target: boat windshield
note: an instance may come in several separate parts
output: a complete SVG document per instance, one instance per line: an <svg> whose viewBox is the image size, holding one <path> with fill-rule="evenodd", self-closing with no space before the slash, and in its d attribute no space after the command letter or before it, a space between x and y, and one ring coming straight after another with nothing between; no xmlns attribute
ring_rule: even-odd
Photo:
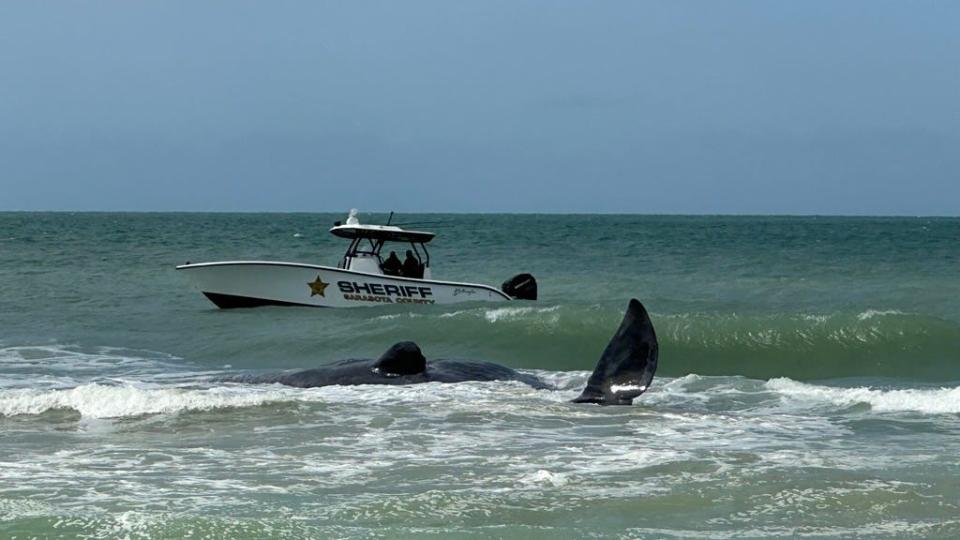
<svg viewBox="0 0 960 540"><path fill-rule="evenodd" d="M430 255L425 243L421 242L392 242L369 238L354 238L348 247L338 267L345 269L350 269L352 259L360 257L375 257L380 270L386 275L422 278L424 274L424 270L430 266ZM385 246L387 248L386 255L383 254Z"/></svg>

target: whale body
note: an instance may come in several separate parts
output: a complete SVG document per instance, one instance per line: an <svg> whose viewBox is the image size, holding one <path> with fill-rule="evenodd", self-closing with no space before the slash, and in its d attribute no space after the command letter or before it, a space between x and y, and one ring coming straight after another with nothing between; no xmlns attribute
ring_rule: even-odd
<svg viewBox="0 0 960 540"><path fill-rule="evenodd" d="M276 383L303 388L336 385L401 385L431 382L453 383L471 381L518 381L539 389L553 389L537 377L495 363L480 361L443 359L427 360L417 344L408 341L396 343L377 359L347 359L313 369L277 374L246 376L230 379L236 382L261 383ZM655 332L646 310L638 300L631 299L622 322L601 356L583 391L573 402L607 405L628 405L650 387L658 363L658 344Z"/></svg>

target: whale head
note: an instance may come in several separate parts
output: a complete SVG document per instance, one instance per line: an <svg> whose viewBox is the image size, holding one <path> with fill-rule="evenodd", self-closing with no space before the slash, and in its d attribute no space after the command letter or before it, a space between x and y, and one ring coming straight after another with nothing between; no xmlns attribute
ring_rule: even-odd
<svg viewBox="0 0 960 540"><path fill-rule="evenodd" d="M374 372L387 377L396 377L423 373L426 368L426 360L420 348L416 343L409 341L396 343L384 352L374 364L372 368Z"/></svg>

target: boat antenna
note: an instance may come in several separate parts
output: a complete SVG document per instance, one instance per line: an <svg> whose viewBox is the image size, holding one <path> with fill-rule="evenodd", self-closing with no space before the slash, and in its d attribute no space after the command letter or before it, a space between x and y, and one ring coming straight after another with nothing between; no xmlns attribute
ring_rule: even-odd
<svg viewBox="0 0 960 540"><path fill-rule="evenodd" d="M386 225L390 225L391 222L394 214L394 211L391 211L387 221Z"/></svg>

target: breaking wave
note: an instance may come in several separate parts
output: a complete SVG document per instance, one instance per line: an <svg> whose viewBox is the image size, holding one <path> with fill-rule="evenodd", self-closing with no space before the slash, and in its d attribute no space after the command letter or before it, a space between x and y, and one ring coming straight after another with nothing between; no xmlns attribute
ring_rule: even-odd
<svg viewBox="0 0 960 540"><path fill-rule="evenodd" d="M802 380L848 377L902 377L919 380L959 380L960 374L960 324L942 319L892 310L869 310L853 314L754 316L683 315L662 317L657 321L664 357L672 359L663 365L669 372L682 371L717 375L736 374L757 378L787 377Z"/></svg>
<svg viewBox="0 0 960 540"><path fill-rule="evenodd" d="M904 377L918 381L960 380L960 324L946 319L888 309L871 309L846 313L743 314L723 313L651 313L661 344L660 374L677 376L694 373L709 375L741 375L753 378L789 377L800 381L844 377ZM618 307L560 305L547 307L481 307L442 313L408 313L383 315L368 323L367 334L385 343L412 337L422 344L428 356L449 355L490 359L516 367L565 370L590 369L620 321L622 310Z"/></svg>
<svg viewBox="0 0 960 540"><path fill-rule="evenodd" d="M766 387L776 392L785 398L796 401L845 407L863 404L869 405L871 410L879 412L916 412L930 414L953 414L960 413L960 387L929 389L879 389L867 387L843 388L814 385L783 378L767 381Z"/></svg>
<svg viewBox="0 0 960 540"><path fill-rule="evenodd" d="M216 409L263 406L267 404L290 400L293 392L284 389L264 390L254 388L220 387L206 389L142 388L131 385L110 385L91 383L68 389L41 390L23 389L0 391L0 416L36 415L53 410L72 410L87 418L108 418L131 417L155 414L169 414L190 411L206 411Z"/></svg>
<svg viewBox="0 0 960 540"><path fill-rule="evenodd" d="M74 412L84 418L100 419L123 418L274 406L287 404L324 406L346 404L351 407L409 406L415 409L443 403L443 410L456 411L496 410L530 416L540 411L557 415L556 406L566 407L585 382L588 373L535 371L537 375L559 390L537 390L517 382L477 382L454 384L435 383L403 386L336 386L308 389L289 388L276 385L224 385L205 388L189 388L141 383L112 384L90 383L71 388L49 389L0 389L0 417L40 415L52 411ZM960 387L917 388L842 387L811 384L784 378L765 381L735 377L710 377L688 375L680 378L660 378L635 405L650 410L676 410L695 411L699 409L752 414L758 411L792 414L811 409L831 414L840 413L861 405L876 413L960 414ZM588 411L569 409L564 414L580 414Z"/></svg>

